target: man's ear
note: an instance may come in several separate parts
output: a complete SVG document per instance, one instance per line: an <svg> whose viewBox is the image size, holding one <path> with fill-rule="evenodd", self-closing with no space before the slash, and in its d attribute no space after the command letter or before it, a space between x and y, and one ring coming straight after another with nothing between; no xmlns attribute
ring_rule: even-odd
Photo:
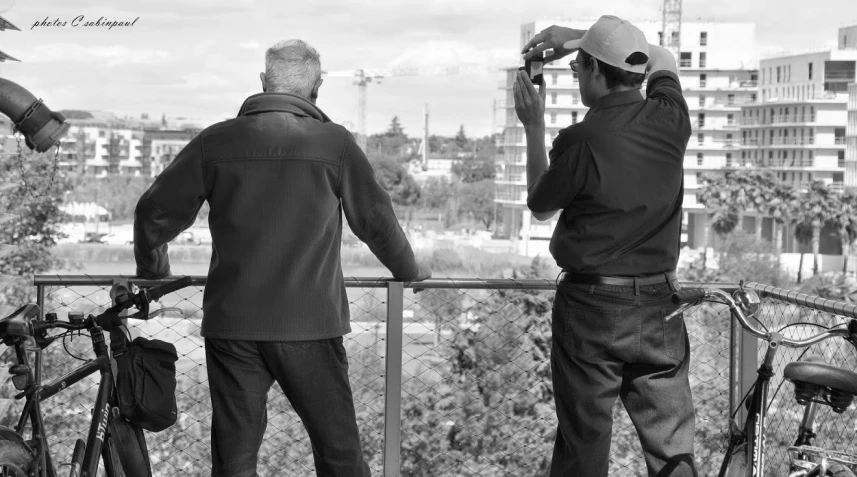
<svg viewBox="0 0 857 477"><path fill-rule="evenodd" d="M266 92L267 88L266 83L266 77L264 72L261 72L260 74L260 78L262 85L262 91L265 92Z"/></svg>
<svg viewBox="0 0 857 477"><path fill-rule="evenodd" d="M310 98L313 102L314 101L316 100L318 96L318 92L320 87L323 82L324 78L319 78L319 79L314 86L311 92Z"/></svg>

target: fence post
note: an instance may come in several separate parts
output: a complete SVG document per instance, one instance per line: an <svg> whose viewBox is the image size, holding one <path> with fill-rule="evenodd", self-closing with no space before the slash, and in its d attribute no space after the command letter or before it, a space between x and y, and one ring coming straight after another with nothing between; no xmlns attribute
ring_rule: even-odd
<svg viewBox="0 0 857 477"><path fill-rule="evenodd" d="M758 365L758 340L744 329L730 313L731 323L730 346L730 409L731 413L738 411L736 417L739 423L743 422L746 418L746 410L745 406L738 407L744 397L754 384Z"/></svg>
<svg viewBox="0 0 857 477"><path fill-rule="evenodd" d="M403 282L388 282L387 289L387 316L385 374L385 414L383 468L383 477L400 477L401 428L402 364L403 340Z"/></svg>

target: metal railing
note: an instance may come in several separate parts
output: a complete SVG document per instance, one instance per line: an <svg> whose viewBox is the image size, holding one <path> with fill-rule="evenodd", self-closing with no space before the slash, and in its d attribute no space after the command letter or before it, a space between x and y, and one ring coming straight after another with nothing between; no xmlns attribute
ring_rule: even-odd
<svg viewBox="0 0 857 477"><path fill-rule="evenodd" d="M375 476L544 476L549 465L556 427L550 371L550 316L555 284L551 279L435 279L409 285L376 278L346 278L353 328L346 338L352 387L365 455ZM696 410L697 432L695 446L701 475L714 475L724 452L729 412L738 408L754 377L761 344L735 327L727 309L718 305L704 304L684 313L692 350L690 376ZM184 308L185 316L162 317L133 327L133 333L173 342L179 351L179 423L164 432L147 435L155 476L204 476L210 473L210 418L204 348L200 330L203 277L194 277L194 286L163 298L160 305ZM306 433L281 390L276 385L268 404L269 423L259 458L259 475L314 475L313 456ZM43 313L75 311L94 314L109 305L108 290L113 276L36 276L37 296ZM758 317L771 328L804 320L829 326L844 316L855 317L853 306L770 288ZM63 394L63 406L45 405L47 424L57 431L51 442L59 453L57 462L66 462L74 433L80 433L87 422L94 384L83 381ZM796 433L795 404L789 383L781 381L782 366L796 357L783 351L772 390L782 386L771 404L770 475L782 475L782 437ZM617 401L609 475L622 476L645 475L645 465L633 425ZM847 425L857 417L851 409L841 419L821 414L823 443L835 443L853 451L857 440ZM854 352L847 344L830 341L818 345L829 361L854 367ZM45 350L46 379L63 372L72 361L59 345ZM77 354L86 356L88 340L78 339L66 344ZM806 327L791 327L790 332L802 333ZM714 284L729 291L735 284ZM414 285L425 290L415 294Z"/></svg>

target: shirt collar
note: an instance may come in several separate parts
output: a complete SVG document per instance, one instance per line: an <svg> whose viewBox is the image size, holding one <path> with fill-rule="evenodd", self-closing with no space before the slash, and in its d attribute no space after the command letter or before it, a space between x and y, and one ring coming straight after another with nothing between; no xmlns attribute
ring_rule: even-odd
<svg viewBox="0 0 857 477"><path fill-rule="evenodd" d="M636 89L630 90L610 93L598 99L595 105L592 109L594 111L622 105L636 103L644 100L641 91Z"/></svg>
<svg viewBox="0 0 857 477"><path fill-rule="evenodd" d="M313 118L323 122L330 122L330 119L315 105L302 97L288 93L270 92L263 92L251 96L246 99L238 112L238 116L256 114L266 112L288 112L300 116Z"/></svg>

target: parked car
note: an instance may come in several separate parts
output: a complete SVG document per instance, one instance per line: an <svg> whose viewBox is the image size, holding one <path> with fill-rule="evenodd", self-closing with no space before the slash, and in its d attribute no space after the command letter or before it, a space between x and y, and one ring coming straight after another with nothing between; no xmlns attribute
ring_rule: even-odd
<svg viewBox="0 0 857 477"><path fill-rule="evenodd" d="M79 241L79 243L99 243L101 244L106 243L102 238L107 235L106 233L86 232L84 239Z"/></svg>

